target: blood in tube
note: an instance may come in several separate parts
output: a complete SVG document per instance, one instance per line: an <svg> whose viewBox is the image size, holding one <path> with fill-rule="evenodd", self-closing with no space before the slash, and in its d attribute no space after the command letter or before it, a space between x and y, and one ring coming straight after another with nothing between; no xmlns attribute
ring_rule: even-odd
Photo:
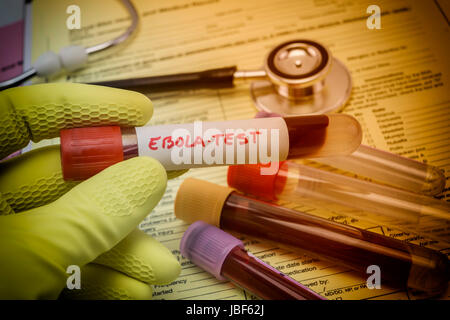
<svg viewBox="0 0 450 320"><path fill-rule="evenodd" d="M317 153L320 148L324 145L327 135L327 128L329 124L329 118L325 115L319 115L317 116L293 117L288 117L284 118L288 128L289 136L289 154L288 158L297 158L306 157L309 155Z"/></svg>
<svg viewBox="0 0 450 320"><path fill-rule="evenodd" d="M187 222L201 220L226 230L258 238L262 241L274 242L291 250L299 250L352 269L367 277L367 268L373 264L381 269L381 285L388 284L403 288L409 287L423 291L430 295L437 295L444 291L450 278L450 265L446 256L439 252L351 226L338 223L299 211L283 207L267 202L251 198L229 188L192 178L188 178L180 185L175 202L175 216Z"/></svg>
<svg viewBox="0 0 450 320"><path fill-rule="evenodd" d="M356 150L361 143L362 135L361 126L354 117L342 114L286 117L280 117L216 122L198 122L190 124L178 124L130 128L108 127L97 127L66 129L60 131L61 143L61 156L63 175L65 180L83 180L120 161L137 156L149 156L159 160L166 170L176 170L200 167L249 163L264 163L296 158L336 156L348 154Z"/></svg>
<svg viewBox="0 0 450 320"><path fill-rule="evenodd" d="M232 282L262 299L271 300L327 300L318 294L253 256L245 251L242 241L213 226L201 221L197 221L190 226L185 232L181 241L180 250L183 256L189 259L198 266L209 272L220 280L228 279Z"/></svg>

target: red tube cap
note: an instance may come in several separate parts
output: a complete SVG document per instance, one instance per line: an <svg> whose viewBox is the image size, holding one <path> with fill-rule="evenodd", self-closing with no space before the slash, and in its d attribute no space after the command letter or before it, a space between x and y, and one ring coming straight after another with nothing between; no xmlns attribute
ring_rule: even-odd
<svg viewBox="0 0 450 320"><path fill-rule="evenodd" d="M122 136L120 127L116 126L111 126L107 127L95 127L68 129L64 129L60 131L61 147L61 159L63 176L65 180L84 180L96 174L106 168L114 164L123 160L123 155Z"/></svg>
<svg viewBox="0 0 450 320"><path fill-rule="evenodd" d="M237 165L229 166L228 170L227 181L229 186L242 192L248 194L268 200L277 200L277 196L282 190L287 179L282 175L278 175L279 170L274 175L261 175L261 168L270 166L270 164L248 164L246 165ZM278 169L279 169L284 162L280 162Z"/></svg>

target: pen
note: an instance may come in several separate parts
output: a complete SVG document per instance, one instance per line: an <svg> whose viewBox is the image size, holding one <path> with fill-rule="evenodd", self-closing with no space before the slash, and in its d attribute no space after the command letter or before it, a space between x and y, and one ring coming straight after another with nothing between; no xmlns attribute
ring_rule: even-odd
<svg viewBox="0 0 450 320"><path fill-rule="evenodd" d="M198 72L182 73L170 75L166 75L124 79L94 82L90 84L127 89L149 88L153 91L160 89L166 90L171 89L184 89L192 87L198 88L199 87L215 87L232 87L234 78L240 79L239 74L242 72L237 72L237 67L235 66L228 67L205 70ZM243 79L250 79L247 77Z"/></svg>

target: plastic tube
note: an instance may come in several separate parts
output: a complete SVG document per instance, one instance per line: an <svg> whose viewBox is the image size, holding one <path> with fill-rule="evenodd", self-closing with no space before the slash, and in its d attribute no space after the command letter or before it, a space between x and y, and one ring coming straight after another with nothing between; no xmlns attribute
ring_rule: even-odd
<svg viewBox="0 0 450 320"><path fill-rule="evenodd" d="M282 118L281 117L215 122L197 122L190 124L183 124L152 126L120 129L120 127L99 127L68 129L61 130L61 154L63 174L66 180L83 180L95 174L114 163L136 156L149 156L158 159L167 170L177 170L197 167L277 161L295 158L334 156L352 153L360 145L362 137L361 128L357 120L349 115L313 115Z"/></svg>
<svg viewBox="0 0 450 320"><path fill-rule="evenodd" d="M228 185L245 193L272 200L283 200L300 204L309 204L334 210L338 210L344 214L356 216L359 218L421 234L444 241L450 242L450 203L440 200L387 186L369 182L303 165L290 161L281 162L278 171L275 175L261 175L261 165L246 165L230 167L228 173Z"/></svg>
<svg viewBox="0 0 450 320"><path fill-rule="evenodd" d="M427 292L431 294L438 294L445 290L450 274L450 267L448 259L445 255L430 249L411 244L365 230L331 221L302 212L280 206L267 202L250 198L228 188L197 179L187 178L181 185L178 191L175 202L175 215L182 220L189 222L201 220L226 230L240 233L280 244L294 250L300 249L312 255L332 261L355 270L368 277L366 272L368 267L374 265L380 267L381 285L386 282L399 287L409 287Z"/></svg>
<svg viewBox="0 0 450 320"><path fill-rule="evenodd" d="M263 299L272 300L292 299L301 300L326 300L313 291L290 278L245 251L242 241L213 226L201 221L197 221L190 226L183 235L180 246L180 250L183 256L191 260L192 262L213 275L220 280L228 279L240 287L250 292Z"/></svg>
<svg viewBox="0 0 450 320"><path fill-rule="evenodd" d="M335 156L315 159L313 160L333 167L352 172L362 176L413 192L429 195L436 195L441 193L445 187L446 180L444 174L436 167L385 151L374 148L364 145L360 145L356 151L348 155L333 157ZM255 116L256 118L279 117L279 114L260 111Z"/></svg>
<svg viewBox="0 0 450 320"><path fill-rule="evenodd" d="M360 145L356 151L351 154L344 156L313 159L315 161L373 179L413 192L429 195L436 195L442 192L445 187L445 176L439 169L430 165L423 163L385 151L373 148L365 145Z"/></svg>

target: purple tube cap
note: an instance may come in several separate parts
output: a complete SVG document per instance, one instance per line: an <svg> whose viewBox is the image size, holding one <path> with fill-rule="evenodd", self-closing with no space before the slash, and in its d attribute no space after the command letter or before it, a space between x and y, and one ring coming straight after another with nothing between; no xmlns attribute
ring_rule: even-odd
<svg viewBox="0 0 450 320"><path fill-rule="evenodd" d="M185 232L180 244L180 250L182 255L190 260L196 265L215 276L218 280L225 280L221 275L222 266L230 251L237 246L244 248L243 242L220 229L214 226L208 224L202 221L197 221L190 226Z"/></svg>

